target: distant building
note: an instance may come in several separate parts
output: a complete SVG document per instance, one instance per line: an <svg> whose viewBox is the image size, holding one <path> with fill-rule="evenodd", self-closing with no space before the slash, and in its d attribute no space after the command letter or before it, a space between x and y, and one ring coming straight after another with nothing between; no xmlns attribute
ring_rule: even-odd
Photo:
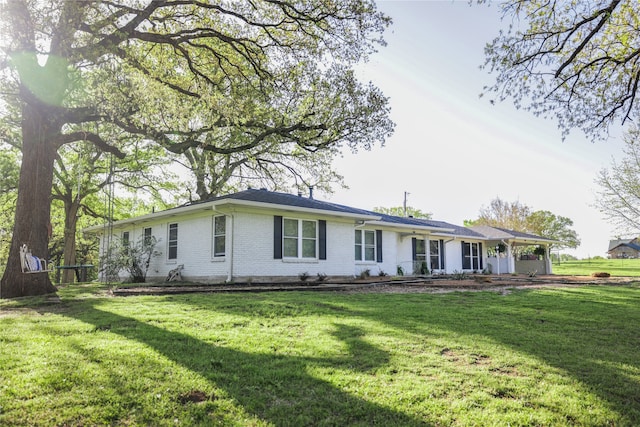
<svg viewBox="0 0 640 427"><path fill-rule="evenodd" d="M625 239L611 240L609 243L609 248L607 252L610 258L640 258L640 243L636 237L631 239Z"/></svg>

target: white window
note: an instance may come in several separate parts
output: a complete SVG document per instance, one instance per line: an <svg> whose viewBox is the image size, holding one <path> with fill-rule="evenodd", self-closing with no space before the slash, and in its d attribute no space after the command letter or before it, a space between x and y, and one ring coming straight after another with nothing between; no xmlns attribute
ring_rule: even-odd
<svg viewBox="0 0 640 427"><path fill-rule="evenodd" d="M213 219L214 223L213 228L213 253L214 257L224 257L226 253L226 216L223 215L219 216L215 216Z"/></svg>
<svg viewBox="0 0 640 427"><path fill-rule="evenodd" d="M151 244L152 240L152 228L150 227L146 227L148 228L144 228L143 232L144 246L148 246Z"/></svg>
<svg viewBox="0 0 640 427"><path fill-rule="evenodd" d="M169 224L168 231L168 259L173 260L177 259L178 249L178 223L173 223Z"/></svg>
<svg viewBox="0 0 640 427"><path fill-rule="evenodd" d="M355 261L376 261L376 232L373 230L355 230Z"/></svg>
<svg viewBox="0 0 640 427"><path fill-rule="evenodd" d="M481 251L481 243L462 242L462 265L464 269L482 270Z"/></svg>
<svg viewBox="0 0 640 427"><path fill-rule="evenodd" d="M415 256L415 260L419 262L423 262L426 261L426 249L425 240L423 239L417 239L416 242Z"/></svg>
<svg viewBox="0 0 640 427"><path fill-rule="evenodd" d="M317 221L292 219L288 218L283 218L283 256L286 258L317 258L317 253L318 232Z"/></svg>
<svg viewBox="0 0 640 427"><path fill-rule="evenodd" d="M442 246L443 242L440 240L430 240L430 252L431 270L440 270L444 269L444 265L442 256L443 254L443 250Z"/></svg>

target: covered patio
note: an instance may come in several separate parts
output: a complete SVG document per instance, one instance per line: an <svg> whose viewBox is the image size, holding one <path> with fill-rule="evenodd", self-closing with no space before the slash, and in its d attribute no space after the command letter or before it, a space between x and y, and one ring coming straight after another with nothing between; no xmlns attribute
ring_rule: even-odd
<svg viewBox="0 0 640 427"><path fill-rule="evenodd" d="M530 234L501 228L486 226L475 226L469 228L483 235L487 238L486 244L488 248L494 248L496 256L488 256L484 265L490 266L492 274L531 274L535 275L546 274L552 274L552 267L549 248L550 245L557 242L553 240ZM544 248L544 254L539 257L533 257L521 259L517 259L517 252L516 247L524 247L527 246L538 246Z"/></svg>

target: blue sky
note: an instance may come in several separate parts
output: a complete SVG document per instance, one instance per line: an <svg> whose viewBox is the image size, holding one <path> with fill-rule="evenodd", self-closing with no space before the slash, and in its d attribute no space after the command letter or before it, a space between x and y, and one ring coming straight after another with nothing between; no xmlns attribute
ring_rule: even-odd
<svg viewBox="0 0 640 427"><path fill-rule="evenodd" d="M547 210L572 219L583 244L576 250L568 252L581 257L606 255L608 241L617 234L592 205L598 188L593 182L599 170L610 165L613 157L621 158L622 141L616 137L595 143L576 130L564 142L554 120L535 117L531 112L514 109L511 100L491 105L487 97L478 97L484 86L492 82L493 77L479 66L484 62L483 48L507 23L501 21L498 5L470 6L467 1L379 1L379 8L394 19L394 23L385 35L388 44L359 69L360 79L374 82L390 99L396 131L383 147L352 154L347 152L334 164L350 189L337 191L327 198L335 202L370 209L377 206L401 206L405 191L410 192L407 204L433 214L435 219L462 225L464 219L476 219L480 209L497 197L508 202L517 201L536 210Z"/></svg>

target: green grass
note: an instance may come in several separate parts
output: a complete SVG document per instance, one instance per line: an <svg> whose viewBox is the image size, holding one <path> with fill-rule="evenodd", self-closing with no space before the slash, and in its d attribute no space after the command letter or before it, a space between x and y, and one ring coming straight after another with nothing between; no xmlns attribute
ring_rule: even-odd
<svg viewBox="0 0 640 427"><path fill-rule="evenodd" d="M607 272L614 276L640 276L640 259L587 259L585 260L564 261L559 264L554 261L552 267L553 273L561 275L590 275L594 272Z"/></svg>
<svg viewBox="0 0 640 427"><path fill-rule="evenodd" d="M0 302L0 425L239 425L268 426L341 425L543 426L632 426L640 424L640 286L592 287L515 291L510 293L472 292L445 294L349 294L324 292L186 295L110 298L96 285L78 285L60 291L62 303L52 303L41 297Z"/></svg>

